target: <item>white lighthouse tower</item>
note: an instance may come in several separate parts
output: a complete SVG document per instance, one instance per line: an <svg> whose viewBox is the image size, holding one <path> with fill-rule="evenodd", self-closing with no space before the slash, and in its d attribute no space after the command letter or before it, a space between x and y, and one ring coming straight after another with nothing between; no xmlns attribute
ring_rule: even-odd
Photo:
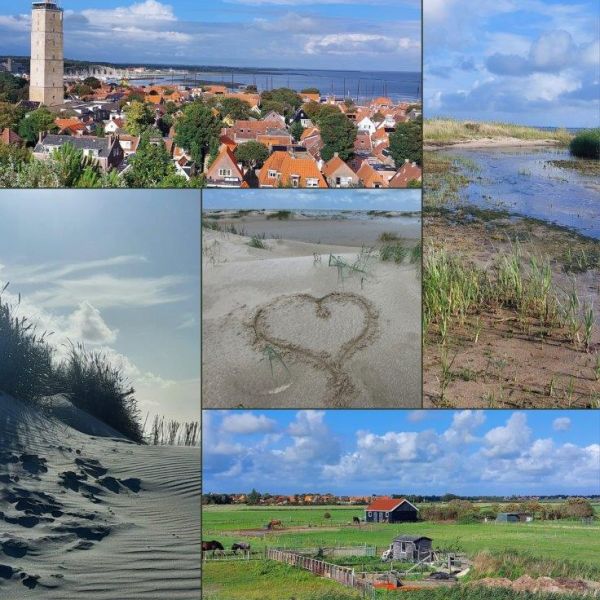
<svg viewBox="0 0 600 600"><path fill-rule="evenodd" d="M39 102L48 106L55 106L64 103L64 52L63 29L63 12L54 0L39 0L33 2L32 11L30 84L30 100Z"/></svg>

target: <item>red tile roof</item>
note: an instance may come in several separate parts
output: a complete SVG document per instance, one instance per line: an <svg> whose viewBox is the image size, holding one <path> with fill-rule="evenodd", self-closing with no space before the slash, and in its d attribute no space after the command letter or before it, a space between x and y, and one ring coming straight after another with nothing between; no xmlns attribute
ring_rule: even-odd
<svg viewBox="0 0 600 600"><path fill-rule="evenodd" d="M366 510L371 511L384 511L388 512L393 510L404 502L408 502L404 498L396 499L389 497L378 497L371 502L367 507Z"/></svg>

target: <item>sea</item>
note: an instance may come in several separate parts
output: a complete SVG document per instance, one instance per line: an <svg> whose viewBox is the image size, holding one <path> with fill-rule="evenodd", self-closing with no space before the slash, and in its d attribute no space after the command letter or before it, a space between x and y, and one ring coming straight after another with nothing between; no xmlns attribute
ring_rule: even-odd
<svg viewBox="0 0 600 600"><path fill-rule="evenodd" d="M299 91L309 88L317 88L322 95L333 95L340 98L348 97L360 102L382 96L388 97L395 102L421 102L421 72L360 71L330 70L275 69L237 69L229 67L214 67L191 72L185 76L178 75L148 80L137 80L137 84L176 84L191 85L203 83L215 83L224 84L235 89L254 84L260 92L282 87L286 87Z"/></svg>

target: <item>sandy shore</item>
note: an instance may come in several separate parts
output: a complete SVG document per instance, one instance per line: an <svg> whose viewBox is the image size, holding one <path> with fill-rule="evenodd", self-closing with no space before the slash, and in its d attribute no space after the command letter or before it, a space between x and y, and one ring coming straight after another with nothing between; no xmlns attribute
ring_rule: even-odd
<svg viewBox="0 0 600 600"><path fill-rule="evenodd" d="M196 600L200 594L199 556L200 552L200 462L198 449L144 446L130 443L91 416L63 404L60 411L40 411L0 393L0 597L14 599L66 600L84 598L88 600Z"/></svg>
<svg viewBox="0 0 600 600"><path fill-rule="evenodd" d="M375 255L369 260L368 277L356 275L340 280L336 268L328 266L330 253L352 264L361 252L361 243L354 246L317 244L290 240L266 240L267 249L250 248L247 237L204 230L203 237L203 405L208 408L245 407L419 407L421 403L420 321L421 317L420 282L415 265L381 262Z"/></svg>
<svg viewBox="0 0 600 600"><path fill-rule="evenodd" d="M552 139L522 139L514 137L498 137L494 138L477 138L469 140L460 140L444 142L425 141L423 150L427 151L445 148L467 148L478 149L508 147L506 148L559 146L562 145L559 141Z"/></svg>

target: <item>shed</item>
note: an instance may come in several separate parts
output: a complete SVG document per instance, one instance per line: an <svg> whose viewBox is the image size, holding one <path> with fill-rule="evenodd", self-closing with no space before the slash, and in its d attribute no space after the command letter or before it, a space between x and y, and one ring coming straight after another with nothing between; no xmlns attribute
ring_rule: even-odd
<svg viewBox="0 0 600 600"><path fill-rule="evenodd" d="M510 523L529 522L533 521L533 516L528 513L498 513L496 518L496 522L506 523Z"/></svg>
<svg viewBox="0 0 600 600"><path fill-rule="evenodd" d="M403 560L411 562L418 562L425 559L429 559L432 554L432 539L425 536L420 536L402 535L395 538L390 546L392 560Z"/></svg>
<svg viewBox="0 0 600 600"><path fill-rule="evenodd" d="M388 523L413 522L418 520L418 510L414 505L404 498L379 497L372 501L365 509L365 521L373 523Z"/></svg>

